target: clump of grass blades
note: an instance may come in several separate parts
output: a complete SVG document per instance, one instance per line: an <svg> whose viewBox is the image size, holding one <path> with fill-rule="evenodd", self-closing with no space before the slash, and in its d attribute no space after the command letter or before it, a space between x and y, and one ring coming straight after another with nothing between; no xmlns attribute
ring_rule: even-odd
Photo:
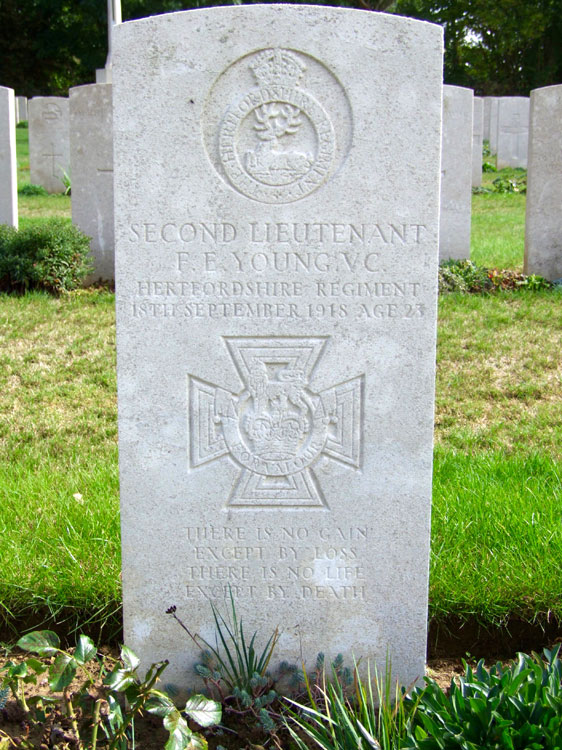
<svg viewBox="0 0 562 750"><path fill-rule="evenodd" d="M336 674L328 682L324 677L323 684L314 691L306 677L307 694L310 706L286 699L294 708L288 710L289 718L285 724L299 750L309 750L311 742L324 750L393 750L399 747L407 732L415 707L406 707L406 690L396 683L393 691L390 667L387 663L384 682L376 670L373 678L368 665L365 679L361 677L358 665L354 667L352 692L348 693Z"/></svg>
<svg viewBox="0 0 562 750"><path fill-rule="evenodd" d="M191 634L173 613L175 618L204 651L209 650L216 661L222 679L230 690L237 688L241 690L245 689L256 674L263 677L266 672L279 637L279 632L276 628L263 648L258 652L255 647L257 632L254 632L248 643L242 622L237 615L232 591L230 591L230 623L221 613L211 601L211 607L216 629L217 641L216 646L199 636ZM218 643L222 646L222 652Z"/></svg>
<svg viewBox="0 0 562 750"><path fill-rule="evenodd" d="M276 628L261 650L256 648L257 630L247 641L242 622L237 615L232 591L230 590L230 605L229 620L210 602L216 629L216 641L214 645L197 634L192 633L177 615L175 606L170 607L166 612L172 615L202 652L202 663L195 664L195 671L203 680L210 695L220 701L227 710L232 710L238 714L247 714L253 716L262 729L272 733L277 727L271 712L271 706L278 698L274 680L267 670L279 638L279 632Z"/></svg>

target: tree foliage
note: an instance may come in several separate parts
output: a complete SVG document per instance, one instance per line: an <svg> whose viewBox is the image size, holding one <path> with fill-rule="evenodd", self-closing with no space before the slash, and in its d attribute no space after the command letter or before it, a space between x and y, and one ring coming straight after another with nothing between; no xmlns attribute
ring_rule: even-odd
<svg viewBox="0 0 562 750"><path fill-rule="evenodd" d="M444 78L446 83L474 88L478 95L528 95L531 89L562 82L562 0L420 0L397 0L395 12L441 24L445 29L445 59Z"/></svg>
<svg viewBox="0 0 562 750"><path fill-rule="evenodd" d="M397 0L307 0L311 4L334 5L379 11L384 10L435 22L444 25L446 34L445 82L475 88L477 93L493 95L528 94L529 89L562 82L562 0ZM14 88L21 95L66 94L69 87L94 81L95 69L104 66L107 53L107 0L0 0L0 84ZM123 20L185 9L228 4L228 0L122 0ZM231 0L237 4L243 2L261 2L265 0Z"/></svg>

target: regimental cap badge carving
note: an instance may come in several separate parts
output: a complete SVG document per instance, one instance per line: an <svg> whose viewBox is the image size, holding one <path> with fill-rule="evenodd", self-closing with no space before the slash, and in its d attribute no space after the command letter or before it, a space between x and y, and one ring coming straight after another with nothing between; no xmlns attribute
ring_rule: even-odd
<svg viewBox="0 0 562 750"><path fill-rule="evenodd" d="M227 338L225 342L244 385L243 390L237 395L192 375L188 375L190 428L189 447L189 466L193 469L226 455L242 469L226 505L242 507L328 507L312 467L321 456L329 457L355 469L360 468L361 454L363 376L358 376L316 394L310 387L311 375L328 341L323 337L247 337Z"/></svg>
<svg viewBox="0 0 562 750"><path fill-rule="evenodd" d="M328 179L334 166L336 151L336 136L330 116L318 99L305 88L304 78L307 67L299 53L282 48L274 48L256 53L246 64L255 77L257 86L243 93L226 111L219 128L219 159L227 179L234 188L247 197L266 203L285 203L299 200L317 189Z"/></svg>

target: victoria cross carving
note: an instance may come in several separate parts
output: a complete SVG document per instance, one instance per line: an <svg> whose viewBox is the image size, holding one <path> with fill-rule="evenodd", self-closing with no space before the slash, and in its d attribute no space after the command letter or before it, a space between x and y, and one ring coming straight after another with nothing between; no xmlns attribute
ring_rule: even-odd
<svg viewBox="0 0 562 750"><path fill-rule="evenodd" d="M355 469L360 468L361 450L363 375L358 376L317 393L310 387L310 377L327 344L327 337L225 337L224 341L244 386L240 393L233 393L190 374L188 378L189 398L189 462L192 470L226 455L241 468L226 505L234 506L328 507L312 466L323 455Z"/></svg>

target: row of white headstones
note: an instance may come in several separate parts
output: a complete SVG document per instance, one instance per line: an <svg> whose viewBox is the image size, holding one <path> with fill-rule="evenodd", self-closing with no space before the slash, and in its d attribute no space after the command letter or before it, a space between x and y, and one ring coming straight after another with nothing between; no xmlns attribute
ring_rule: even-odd
<svg viewBox="0 0 562 750"><path fill-rule="evenodd" d="M541 274L552 280L562 277L562 252L559 245L561 213L554 208L561 203L560 159L556 157L562 113L562 86L553 86L533 91L530 97L474 97L472 89L444 85L443 112L440 259L464 259L470 257L471 209L471 187L481 186L483 140L488 140L492 154L497 154L497 167L529 167L525 272ZM31 183L43 186L50 193L64 192L64 173L72 177L72 214L74 223L90 236L95 268L92 279L114 279L114 250L112 160L112 117L111 84L100 83L72 88L69 97L35 97L28 102L25 97L15 97L11 89L1 88L0 104L1 140L4 144L1 168L0 222L17 226L17 201L15 179L14 123L29 118Z"/></svg>

